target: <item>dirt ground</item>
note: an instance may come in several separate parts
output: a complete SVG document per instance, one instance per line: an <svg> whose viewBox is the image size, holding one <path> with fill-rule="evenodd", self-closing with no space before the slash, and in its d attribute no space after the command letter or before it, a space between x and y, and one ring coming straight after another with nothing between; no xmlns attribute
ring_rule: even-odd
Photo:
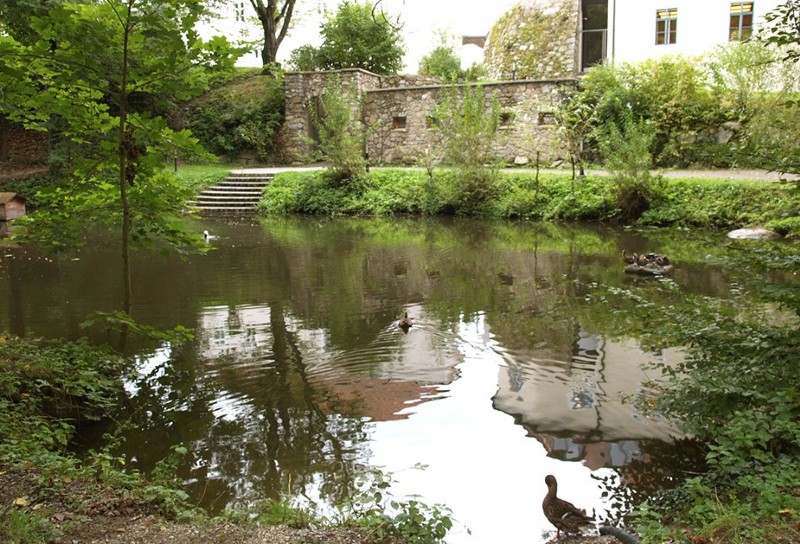
<svg viewBox="0 0 800 544"><path fill-rule="evenodd" d="M138 504L131 495L114 491L104 485L65 481L54 482L32 468L15 469L0 467L0 541L6 541L2 530L12 509L45 518L52 527L56 543L71 544L348 544L373 544L374 540L366 533L350 529L316 529L281 526L260 526L219 521L195 524L181 523L168 520L148 510L147 505ZM601 536L571 537L550 540L564 544L605 544L617 542L613 537ZM396 540L385 544L402 544Z"/></svg>

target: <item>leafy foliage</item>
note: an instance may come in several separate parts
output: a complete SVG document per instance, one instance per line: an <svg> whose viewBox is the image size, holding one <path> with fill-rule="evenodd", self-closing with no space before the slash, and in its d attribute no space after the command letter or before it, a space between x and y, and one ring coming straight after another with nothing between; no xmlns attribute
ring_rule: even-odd
<svg viewBox="0 0 800 544"><path fill-rule="evenodd" d="M310 102L308 106L309 114L317 134L319 151L323 158L329 163L333 180L335 183L362 178L366 171L366 159L364 155L366 129L361 120L361 102L354 92L344 89L339 77L330 76L317 104Z"/></svg>
<svg viewBox="0 0 800 544"><path fill-rule="evenodd" d="M306 44L295 49L291 52L288 61L288 65L290 69L300 71L310 71L321 70L323 65L323 60L321 57L319 48Z"/></svg>
<svg viewBox="0 0 800 544"><path fill-rule="evenodd" d="M453 46L442 43L427 55L423 56L419 63L419 75L437 76L447 81L454 81L465 76L461 68L460 58L455 53Z"/></svg>
<svg viewBox="0 0 800 544"><path fill-rule="evenodd" d="M783 49L785 60L796 61L800 60L800 50L797 46L800 35L800 2L796 0L786 0L766 15L765 19L769 24L758 37L768 44L776 45Z"/></svg>
<svg viewBox="0 0 800 544"><path fill-rule="evenodd" d="M492 196L492 191L497 175L497 161L495 155L495 138L500 124L501 108L497 98L493 95L487 96L481 85L469 85L464 87L452 88L446 93L434 112L434 128L441 133L444 149L444 160L458 169L460 174L457 209L461 213L476 213Z"/></svg>
<svg viewBox="0 0 800 544"><path fill-rule="evenodd" d="M800 506L800 499L793 491L800 481L797 456L800 451L800 405L798 397L798 369L800 298L796 286L785 286L768 278L777 271L798 272L800 261L792 251L777 245L759 250L749 250L731 258L726 264L735 277L741 273L766 278L759 297L767 304L752 306L752 293L744 306L736 297L725 306L695 299L689 306L674 306L662 313L648 315L648 326L667 332L672 341L687 346L686 360L676 367L662 369L668 378L655 399L657 409L682 423L686 431L707 445L705 457L708 470L692 478L641 514L645 526L655 534L664 535L664 528L654 527L665 514L681 519L672 528L714 542L788 542L797 539L797 529L790 526ZM784 315L776 315L770 306L777 303L785 310ZM661 516L655 514L653 508L663 508Z"/></svg>
<svg viewBox="0 0 800 544"><path fill-rule="evenodd" d="M267 162L272 158L277 147L277 134L283 121L284 107L283 79L281 74L263 75L253 72L249 72L220 87L214 89L189 105L184 124L200 142L206 150L217 155L236 157L245 152L254 152L260 161Z"/></svg>
<svg viewBox="0 0 800 544"><path fill-rule="evenodd" d="M615 185L616 204L621 214L621 218L626 221L636 220L650 208L650 203L658 194L664 179L651 175L652 160L650 148L655 135L653 129L647 122L634 119L632 115L623 115L622 124L609 123L597 131L603 134L598 137L600 149L605 158L606 165L612 175Z"/></svg>
<svg viewBox="0 0 800 544"><path fill-rule="evenodd" d="M618 66L594 66L582 81L580 89L582 102L591 106L594 112L593 127L602 128L612 123L623 128L628 118L646 120L652 128L654 134L650 149L655 165L686 166L696 161L702 161L707 145L702 145L703 135L728 120L718 101L714 99L706 84L705 75L699 64L683 57L666 57L635 64L625 64Z"/></svg>
<svg viewBox="0 0 800 544"><path fill-rule="evenodd" d="M335 14L330 14L321 25L320 33L323 39L322 45L317 49L304 45L301 50L291 52L291 62L294 67L301 70L334 70L352 68L359 68L378 74L395 74L402 68L403 48L399 21L392 20L374 4L368 1L363 2L347 0L339 4Z"/></svg>
<svg viewBox="0 0 800 544"><path fill-rule="evenodd" d="M5 462L19 461L38 456L43 448L63 451L72 435L75 421L95 420L116 401L117 387L116 374L121 367L121 360L102 351L90 348L85 342L59 344L40 341L35 342L0 336L0 415L0 458Z"/></svg>
<svg viewBox="0 0 800 544"><path fill-rule="evenodd" d="M429 177L425 171L374 169L355 185L345 188L335 188L321 172L280 173L266 190L260 205L262 214L382 215L405 214L467 215L471 210L462 208L462 176L457 169L440 169ZM726 228L779 221L787 236L800 236L797 222L792 220L800 208L800 195L780 184L723 180L667 180L657 183L658 192L650 202L650 207L636 223L642 225L677 225L701 228ZM489 217L557 221L618 221L622 213L618 205L617 185L606 176L587 176L580 184L574 184L568 175L541 175L538 184L534 176L521 173L500 174L488 189L493 196L482 208L481 214Z"/></svg>
<svg viewBox="0 0 800 544"><path fill-rule="evenodd" d="M354 496L339 508L339 525L352 525L364 529L378 541L382 541L395 537L411 544L434 544L441 543L453 525L451 512L447 507L440 505L428 505L413 499L403 500L396 500L390 492L391 478L378 469L365 469L358 476L357 486L359 490Z"/></svg>

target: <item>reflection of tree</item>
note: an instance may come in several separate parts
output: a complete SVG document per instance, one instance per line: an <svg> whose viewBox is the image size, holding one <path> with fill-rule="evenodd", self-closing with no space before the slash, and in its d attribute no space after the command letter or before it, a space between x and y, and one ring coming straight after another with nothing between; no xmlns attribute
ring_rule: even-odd
<svg viewBox="0 0 800 544"><path fill-rule="evenodd" d="M704 470L703 463L704 458L702 445L689 439L684 439L670 443L654 440L644 440L639 443L643 456L639 459L619 468L616 472L594 477L603 490L603 496L609 499L616 517L608 519L613 523L617 523L636 506L668 489L673 488L685 480L687 473L699 473Z"/></svg>
<svg viewBox="0 0 800 544"><path fill-rule="evenodd" d="M279 498L280 493L305 494L312 485L322 498L337 503L352 495L361 446L366 440L363 420L342 415L328 415L320 407L321 396L310 383L296 333L288 329L283 302L275 301L269 307L269 349L255 348L245 353L234 352L203 362L197 345L173 352L170 360L148 368L135 383L136 395L131 398L128 410L133 413L132 426L126 432L126 450L136 457L138 467L150 471L158 460L168 455L170 445L183 444L189 447L191 456L181 468L181 476L190 482L189 492L197 502L213 509L222 508L234 500L247 502L263 498ZM235 325L236 319L228 319L228 325Z"/></svg>

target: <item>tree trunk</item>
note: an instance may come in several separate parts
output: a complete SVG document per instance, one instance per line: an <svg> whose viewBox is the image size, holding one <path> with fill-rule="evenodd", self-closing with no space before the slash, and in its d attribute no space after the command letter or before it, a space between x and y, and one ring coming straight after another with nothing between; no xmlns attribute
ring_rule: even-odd
<svg viewBox="0 0 800 544"><path fill-rule="evenodd" d="M123 56L122 75L119 104L119 186L122 211L122 237L121 241L122 253L122 270L123 296L122 311L126 316L130 316L132 301L132 289L130 259L130 240L131 214L127 191L128 181L128 166L127 103L127 89L129 41L130 28L128 25L131 15L129 4L128 16L123 39ZM119 351L124 352L127 343L128 333L128 326L123 324L120 339Z"/></svg>
<svg viewBox="0 0 800 544"><path fill-rule="evenodd" d="M276 62L277 54L280 46L288 31L296 0L267 0L265 5L264 0L250 0L262 26L264 37L264 46L262 50L262 65L266 67Z"/></svg>
<svg viewBox="0 0 800 544"><path fill-rule="evenodd" d="M8 132L10 129L8 122L4 116L0 115L0 160L6 160L8 152L7 150L8 143Z"/></svg>

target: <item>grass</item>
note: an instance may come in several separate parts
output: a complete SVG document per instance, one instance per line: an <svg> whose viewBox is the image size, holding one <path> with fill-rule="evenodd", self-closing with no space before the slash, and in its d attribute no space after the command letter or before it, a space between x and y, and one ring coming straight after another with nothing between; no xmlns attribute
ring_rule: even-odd
<svg viewBox="0 0 800 544"><path fill-rule="evenodd" d="M569 174L544 173L539 176L528 172L502 172L497 177L485 180L479 206L465 206L465 185L456 172L443 169L438 170L429 177L425 171L417 169L381 169L372 170L365 178L342 185L330 183L324 171L281 173L266 191L260 207L263 214L375 215L384 216L401 214L422 215L479 215L492 218L555 221L622 221L624 216L618 195L620 185L610 176L592 175L573 183ZM633 223L644 226L678 226L721 229L765 225L788 237L800 237L800 191L790 189L783 183L720 179L667 179L653 185L647 195L648 207Z"/></svg>
<svg viewBox="0 0 800 544"><path fill-rule="evenodd" d="M168 170L174 172L179 181L180 181L197 193L208 187L213 185L225 179L231 170L245 167L244 165L221 163L215 163L211 164L179 164L176 171L174 166L168 167Z"/></svg>

